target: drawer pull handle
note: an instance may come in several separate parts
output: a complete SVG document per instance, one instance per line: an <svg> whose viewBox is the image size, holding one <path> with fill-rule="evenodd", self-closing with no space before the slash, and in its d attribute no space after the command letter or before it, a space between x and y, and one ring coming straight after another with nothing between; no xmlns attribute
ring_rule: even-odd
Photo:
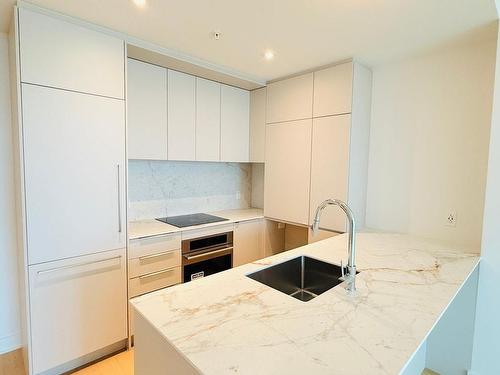
<svg viewBox="0 0 500 375"><path fill-rule="evenodd" d="M229 247L221 249L194 255L184 255L184 259L190 260L207 257L208 259L218 256L216 255L227 253L229 252L234 248L230 247Z"/></svg>
<svg viewBox="0 0 500 375"><path fill-rule="evenodd" d="M74 268L89 265L100 263L108 261L117 259L121 259L121 255L117 256L116 256L99 260L86 262L70 265L69 265L43 270L38 271L37 274L40 275L54 272L62 270Z"/></svg>
<svg viewBox="0 0 500 375"><path fill-rule="evenodd" d="M139 257L139 261L151 259L157 258L165 256L172 254L173 254L173 251L169 251L167 252L166 252L150 255Z"/></svg>
<svg viewBox="0 0 500 375"><path fill-rule="evenodd" d="M141 280L153 277L161 274L173 272L175 270L173 269L166 269L168 270L163 270L155 272L145 275L139 276L140 281Z"/></svg>
<svg viewBox="0 0 500 375"><path fill-rule="evenodd" d="M120 166L121 165L117 164L117 182L118 208L118 213L117 211L118 217L118 232L121 233L122 231L122 222L121 203L121 185L120 170Z"/></svg>

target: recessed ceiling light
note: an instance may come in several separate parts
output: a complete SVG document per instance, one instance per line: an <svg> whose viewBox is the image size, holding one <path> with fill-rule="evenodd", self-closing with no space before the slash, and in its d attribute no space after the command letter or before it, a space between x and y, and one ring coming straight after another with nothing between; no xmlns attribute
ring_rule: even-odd
<svg viewBox="0 0 500 375"><path fill-rule="evenodd" d="M146 5L146 0L133 0L133 2L136 6L140 8L144 8Z"/></svg>
<svg viewBox="0 0 500 375"><path fill-rule="evenodd" d="M269 61L274 59L275 55L274 51L270 50L266 50L264 53L264 58Z"/></svg>

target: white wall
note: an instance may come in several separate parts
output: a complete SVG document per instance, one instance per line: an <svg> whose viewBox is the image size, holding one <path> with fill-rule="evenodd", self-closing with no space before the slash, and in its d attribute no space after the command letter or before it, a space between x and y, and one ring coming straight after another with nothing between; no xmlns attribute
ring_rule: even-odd
<svg viewBox="0 0 500 375"><path fill-rule="evenodd" d="M472 366L475 374L479 375L500 374L500 347L499 343L500 333L500 295L499 291L500 285L500 47L498 43L497 52L495 85L491 132L486 197L484 214L482 248L482 258L480 269L474 347ZM500 9L500 2L497 1L497 13Z"/></svg>
<svg viewBox="0 0 500 375"><path fill-rule="evenodd" d="M20 328L18 306L18 293L16 241L15 206L12 149L12 140L11 117L8 60L8 43L6 34L0 34L0 354L16 348L20 345Z"/></svg>
<svg viewBox="0 0 500 375"><path fill-rule="evenodd" d="M452 46L406 60L377 67L373 70L373 89L366 226L376 229L408 233L473 247L479 250L484 196L495 60L496 36L489 33L484 41ZM458 216L457 227L446 227L445 222L449 211L455 211Z"/></svg>

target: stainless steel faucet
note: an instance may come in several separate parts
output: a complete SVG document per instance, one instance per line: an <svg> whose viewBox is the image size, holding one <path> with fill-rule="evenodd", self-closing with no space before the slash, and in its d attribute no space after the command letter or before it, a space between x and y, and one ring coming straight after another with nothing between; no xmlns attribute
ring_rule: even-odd
<svg viewBox="0 0 500 375"><path fill-rule="evenodd" d="M313 234L318 230L322 212L325 207L329 205L335 205L340 207L345 213L348 219L349 223L348 248L348 256L347 275L343 279L346 283L346 288L349 292L353 292L357 289L355 285L356 269L355 260L356 256L355 243L355 233L356 227L354 215L352 211L345 202L337 199L327 199L318 206L316 210L314 220L312 226Z"/></svg>

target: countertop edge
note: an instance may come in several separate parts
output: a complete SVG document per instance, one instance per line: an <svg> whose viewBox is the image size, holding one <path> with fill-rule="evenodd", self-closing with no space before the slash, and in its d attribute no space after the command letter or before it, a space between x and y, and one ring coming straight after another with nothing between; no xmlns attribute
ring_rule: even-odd
<svg viewBox="0 0 500 375"><path fill-rule="evenodd" d="M429 336L440 321L458 295L469 280L472 275L478 268L482 259L479 255L475 263L456 291L455 293L441 312L430 329L427 332L422 339L420 343L412 354L408 359L404 366L400 369L400 374L404 372L415 356L421 348L426 342Z"/></svg>
<svg viewBox="0 0 500 375"><path fill-rule="evenodd" d="M229 210L213 212L209 212L209 214L217 215L221 215L221 217L227 218L228 220L200 225L181 228L167 228L163 231L145 235L129 235L128 240L137 240L159 236L186 232L201 229L214 227L241 222L263 219L265 218L263 210L254 208L250 208L248 209L234 209L235 212L241 211L240 212L253 210L257 211L258 210L262 211L258 214L252 215L245 217L230 218L224 217L220 212L228 212L233 210ZM141 219L136 221L132 221L128 223L129 228L128 231L130 234L130 226L141 222ZM155 220L154 218L149 220ZM168 224L162 224L168 226Z"/></svg>

